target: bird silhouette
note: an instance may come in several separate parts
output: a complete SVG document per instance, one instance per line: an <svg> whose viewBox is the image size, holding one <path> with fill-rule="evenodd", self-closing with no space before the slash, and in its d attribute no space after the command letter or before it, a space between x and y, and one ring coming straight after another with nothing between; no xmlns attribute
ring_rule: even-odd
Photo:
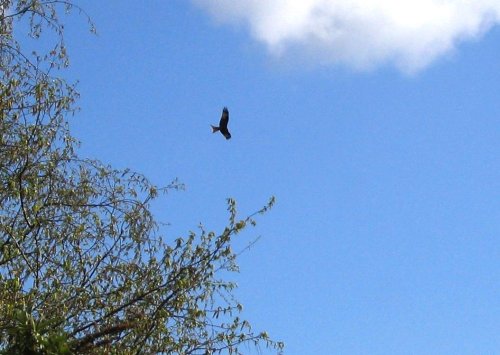
<svg viewBox="0 0 500 355"><path fill-rule="evenodd" d="M220 131L223 136L227 139L231 139L231 135L229 132L227 127L229 119L229 112L226 106L223 109L221 118L218 127L216 126L211 125L213 134L214 132Z"/></svg>

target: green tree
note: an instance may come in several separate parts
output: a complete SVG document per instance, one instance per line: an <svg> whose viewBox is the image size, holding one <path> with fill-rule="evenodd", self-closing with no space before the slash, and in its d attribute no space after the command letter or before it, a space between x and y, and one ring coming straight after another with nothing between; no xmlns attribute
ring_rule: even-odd
<svg viewBox="0 0 500 355"><path fill-rule="evenodd" d="M166 240L150 209L152 201L167 191L183 187L176 181L163 188L156 187L143 175L127 170L117 170L96 160L81 158L77 153L78 143L70 134L67 121L74 113L78 95L73 86L55 74L69 64L63 40L63 26L58 15L75 10L87 16L81 9L67 1L43 0L0 0L0 217L0 353L10 354L133 353L162 353L207 354L222 352L237 353L242 344L263 344L281 353L284 344L270 340L265 332L254 332L247 321L239 317L243 307L232 297L235 284L221 277L237 270L236 256L231 249L231 239L247 226L255 224L253 217L268 210L273 205L274 199L253 215L239 220L234 200L228 199L228 226L219 233L209 232L202 227L183 238ZM46 34L55 39L54 46L41 52L26 53L12 31L20 24L27 25L29 37L37 39Z"/></svg>

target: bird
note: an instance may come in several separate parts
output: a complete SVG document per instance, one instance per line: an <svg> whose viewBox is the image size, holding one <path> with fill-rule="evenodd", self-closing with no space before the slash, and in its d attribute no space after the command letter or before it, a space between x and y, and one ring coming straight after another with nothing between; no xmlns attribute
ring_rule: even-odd
<svg viewBox="0 0 500 355"><path fill-rule="evenodd" d="M214 132L220 131L223 136L228 140L231 138L231 134L229 132L227 127L229 119L229 112L226 106L223 109L221 118L218 127L216 126L211 125L213 134Z"/></svg>

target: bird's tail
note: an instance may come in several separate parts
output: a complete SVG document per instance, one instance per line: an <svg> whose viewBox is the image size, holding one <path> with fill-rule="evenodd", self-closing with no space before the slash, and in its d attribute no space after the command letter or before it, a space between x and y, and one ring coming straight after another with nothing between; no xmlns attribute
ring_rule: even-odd
<svg viewBox="0 0 500 355"><path fill-rule="evenodd" d="M213 134L214 133L220 130L219 127L218 127L211 125L212 129Z"/></svg>

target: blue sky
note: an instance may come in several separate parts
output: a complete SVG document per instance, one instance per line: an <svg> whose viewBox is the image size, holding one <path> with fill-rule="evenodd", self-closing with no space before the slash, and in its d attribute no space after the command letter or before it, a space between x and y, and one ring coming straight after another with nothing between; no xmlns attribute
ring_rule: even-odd
<svg viewBox="0 0 500 355"><path fill-rule="evenodd" d="M276 1L198 1L106 2L90 0L82 4L96 24L98 36L89 35L82 17L70 17L66 37L72 64L67 78L78 79L82 110L70 122L76 136L82 141L81 154L144 173L160 186L177 177L187 186L184 192L173 192L155 206L159 219L172 224L164 230L168 239L184 235L202 222L208 229L221 230L227 221L225 198L234 197L243 216L260 208L273 194L277 200L274 210L258 219L258 227L240 235L239 248L261 235L260 241L240 258L241 273L234 276L240 286L236 294L245 307L244 315L257 330L266 329L272 337L286 342L286 354L468 354L497 353L500 348L500 241L500 122L500 54L499 1L458 2L445 1L407 2L408 11L393 2L327 1L310 0L299 3ZM212 134L209 125L218 122L223 105L229 107L231 140Z"/></svg>

